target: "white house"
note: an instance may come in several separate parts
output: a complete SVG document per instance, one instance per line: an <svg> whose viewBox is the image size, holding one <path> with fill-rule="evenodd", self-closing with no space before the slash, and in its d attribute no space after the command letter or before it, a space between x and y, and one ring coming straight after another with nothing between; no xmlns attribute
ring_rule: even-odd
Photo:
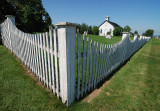
<svg viewBox="0 0 160 111"><path fill-rule="evenodd" d="M121 27L119 25L115 23L110 21L108 16L107 16L105 21L99 26L99 35L102 36L106 36L107 34L107 32L111 32L112 37L113 35L113 31L115 27Z"/></svg>

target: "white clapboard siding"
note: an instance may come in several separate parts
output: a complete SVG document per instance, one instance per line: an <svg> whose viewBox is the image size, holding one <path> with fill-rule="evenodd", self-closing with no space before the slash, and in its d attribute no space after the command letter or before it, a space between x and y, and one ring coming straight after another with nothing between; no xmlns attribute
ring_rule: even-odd
<svg viewBox="0 0 160 111"><path fill-rule="evenodd" d="M98 83L100 82L101 74L101 67L102 57L101 52L102 54L102 44L100 44L100 50L99 57L98 70L98 79L97 77L98 81L97 79Z"/></svg>
<svg viewBox="0 0 160 111"><path fill-rule="evenodd" d="M40 81L43 81L42 77L43 79L42 72L42 61L41 50L40 39L40 35L39 33L37 38L38 44L38 55L39 61L38 59L39 63L39 72L40 76L39 74L40 78Z"/></svg>

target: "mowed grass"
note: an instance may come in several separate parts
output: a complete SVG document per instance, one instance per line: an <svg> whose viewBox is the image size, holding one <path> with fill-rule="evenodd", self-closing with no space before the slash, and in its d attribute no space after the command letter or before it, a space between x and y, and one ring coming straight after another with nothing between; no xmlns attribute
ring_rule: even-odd
<svg viewBox="0 0 160 111"><path fill-rule="evenodd" d="M100 111L123 110L138 110L151 111L160 110L160 40L152 39L133 56L131 58L121 69L119 69L109 81L109 83L107 86L106 84L100 88L101 90L100 94L97 96L89 103L83 99L79 101L74 103L71 107L67 108L64 104L61 103L61 100L58 100L57 97L52 94L44 89L37 85L35 81L30 78L22 67L21 62L15 59L15 57L10 53L8 51L4 46L0 45L0 111L7 111L16 110L31 111L29 110L38 111L59 111L63 110L72 111L96 111L100 110ZM95 39L96 41L100 42L99 38Z"/></svg>
<svg viewBox="0 0 160 111"><path fill-rule="evenodd" d="M114 44L122 40L122 36L112 36L111 39L108 39L104 36L92 35L88 35L85 37L88 37L92 40L100 43L107 44ZM133 40L133 37L130 37L131 40Z"/></svg>

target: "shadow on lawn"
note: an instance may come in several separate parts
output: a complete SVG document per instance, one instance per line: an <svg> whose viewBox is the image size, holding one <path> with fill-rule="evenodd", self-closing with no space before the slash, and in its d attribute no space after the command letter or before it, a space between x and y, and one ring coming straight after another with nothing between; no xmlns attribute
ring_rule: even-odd
<svg viewBox="0 0 160 111"><path fill-rule="evenodd" d="M120 70L123 66L127 64L128 61L130 61L131 57L141 49L143 47L139 47L141 48L134 53L125 61L123 62L125 63L123 63L118 67L115 69L106 77L95 87L97 88L92 89L88 92L86 93L88 94L84 94L86 95L80 98L83 99L89 96L95 89L99 89L103 86L105 82L110 80L114 75L114 74ZM74 102L76 103L79 101ZM144 45L145 45L145 44L144 43Z"/></svg>

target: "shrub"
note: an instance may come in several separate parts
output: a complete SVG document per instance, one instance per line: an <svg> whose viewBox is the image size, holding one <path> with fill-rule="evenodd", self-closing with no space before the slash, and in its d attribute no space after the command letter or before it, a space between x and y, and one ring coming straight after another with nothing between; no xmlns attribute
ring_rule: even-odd
<svg viewBox="0 0 160 111"><path fill-rule="evenodd" d="M120 27L115 27L113 31L113 35L116 36L120 36L122 33L122 28Z"/></svg>
<svg viewBox="0 0 160 111"><path fill-rule="evenodd" d="M146 32L142 35L152 37L154 32L154 30L153 29L150 29L146 30Z"/></svg>
<svg viewBox="0 0 160 111"><path fill-rule="evenodd" d="M107 31L107 35L111 35L111 34L110 30L108 33Z"/></svg>
<svg viewBox="0 0 160 111"><path fill-rule="evenodd" d="M137 29L134 33L134 34L138 34L138 33Z"/></svg>
<svg viewBox="0 0 160 111"><path fill-rule="evenodd" d="M130 32L131 30L131 29L128 25L123 28L123 32Z"/></svg>
<svg viewBox="0 0 160 111"><path fill-rule="evenodd" d="M93 26L93 27L92 31L94 35L98 35L99 31L99 28L97 26Z"/></svg>

